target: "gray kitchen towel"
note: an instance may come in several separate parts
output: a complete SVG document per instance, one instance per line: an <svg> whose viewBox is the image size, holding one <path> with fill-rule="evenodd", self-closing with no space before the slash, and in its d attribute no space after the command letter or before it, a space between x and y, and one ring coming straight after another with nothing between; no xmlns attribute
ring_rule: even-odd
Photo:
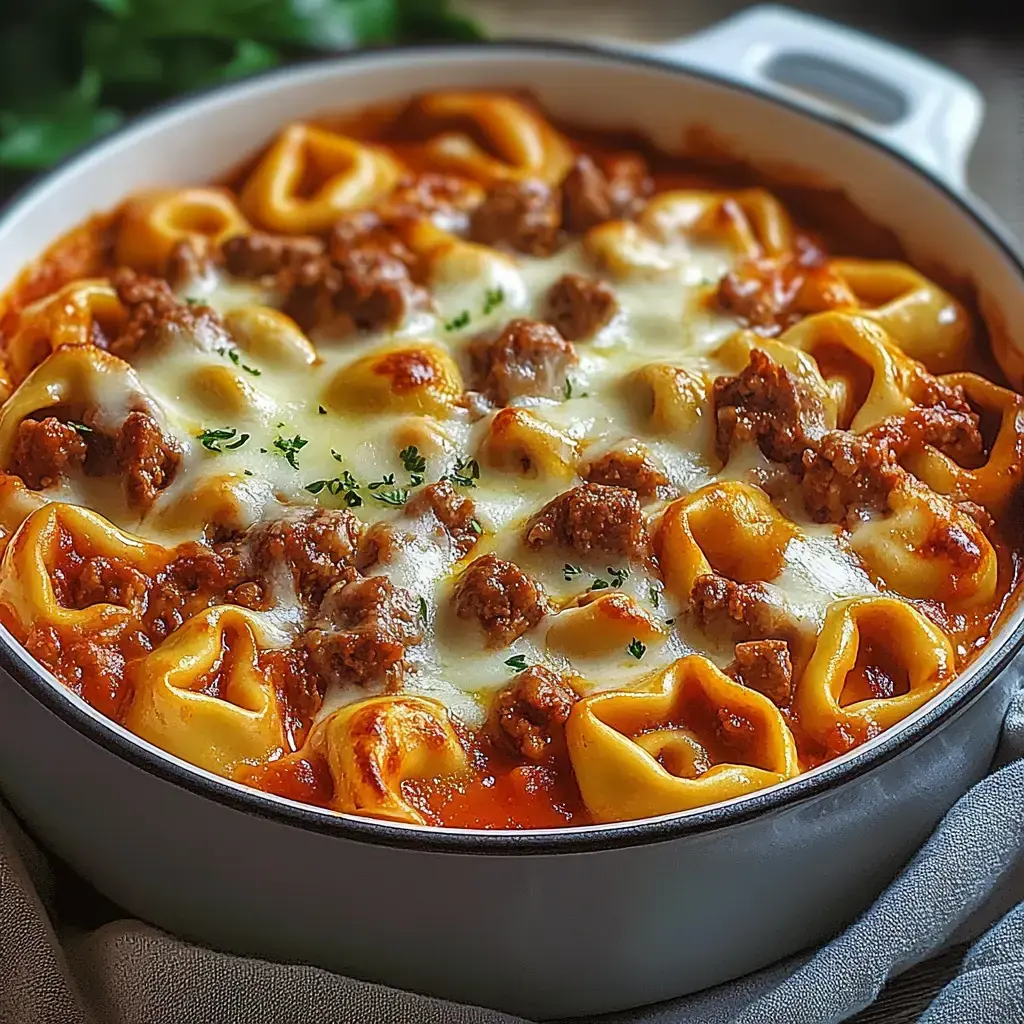
<svg viewBox="0 0 1024 1024"><path fill-rule="evenodd" d="M606 1024L826 1024L842 1021L872 1003L888 980L953 943L977 937L954 978L938 994L921 1018L922 1024L1016 1024L1024 1021L1024 904L1009 910L1021 889L1014 872L1024 861L1024 690L1012 703L994 770L957 803L904 871L859 920L826 946L726 985L689 997L600 1019ZM139 921L117 919L87 930L61 920L52 864L0 804L0 1023L5 1024L390 1024L522 1024L519 1018L394 990L303 966L276 964L207 950L181 941ZM983 932L1000 910L1006 915Z"/></svg>

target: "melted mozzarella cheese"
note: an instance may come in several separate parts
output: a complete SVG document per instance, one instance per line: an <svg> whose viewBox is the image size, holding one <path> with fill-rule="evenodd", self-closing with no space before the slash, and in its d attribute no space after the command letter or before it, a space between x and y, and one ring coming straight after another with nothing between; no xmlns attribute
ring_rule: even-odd
<svg viewBox="0 0 1024 1024"><path fill-rule="evenodd" d="M401 517L402 508L381 499L412 483L398 453L413 441L427 459L426 483L452 471L458 460L476 457L492 416L475 421L462 407L431 424L406 413L338 414L326 399L329 384L344 366L398 339L417 339L444 346L470 381L469 343L478 336L495 337L512 317L544 318L548 290L566 272L601 277L579 242L546 259L504 255L478 246L458 246L433 266L431 309L415 311L394 331L352 336L313 335L317 360L262 360L235 339L174 333L132 361L144 389L185 451L182 468L140 524L130 515L107 482L65 483L61 498L92 505L126 527L168 544L195 537L204 524L198 494L228 494L241 527L280 515L290 505L345 507L346 488L316 484L350 475L359 485L354 513L369 523ZM374 569L425 600L425 641L409 650L406 689L438 698L471 727L482 723L490 700L517 672L508 660L519 658L580 677L588 690L640 685L653 671L697 649L724 665L732 658L729 645L706 637L645 570L605 555L586 557L556 549L528 550L521 541L526 519L580 478L531 477L484 467L474 486L465 488L485 532L469 559L491 550L517 564L541 584L554 609L538 626L506 648L487 650L477 623L457 618L451 607L452 588L463 567L433 532L409 525L410 538L393 560ZM515 402L562 433L583 453L595 454L640 441L682 496L718 478L756 482L774 471L755 449L736 453L722 469L713 455L713 429L706 409L690 429L650 435L623 385L629 375L653 362L694 371L709 379L726 371L713 353L738 326L707 301L715 283L730 267L730 253L720 247L656 241L632 232L624 243L633 272L611 279L619 310L594 338L576 343L580 363L571 371L569 398L522 398ZM873 585L835 529L805 522L798 500L783 505L802 531L786 551L787 564L770 588L793 614L816 628L833 598L872 592ZM559 613L604 582L603 593L628 595L657 628L639 659L626 648L568 656L550 648L547 637ZM221 313L279 301L273 293L211 273L182 289L182 295L203 300ZM284 644L300 626L297 600L289 580L272 580L279 607L265 615ZM366 694L352 686L327 692L321 715ZM661 500L645 507L653 519L666 504ZM110 409L117 410L124 396L109 395ZM218 441L203 431L234 431Z"/></svg>

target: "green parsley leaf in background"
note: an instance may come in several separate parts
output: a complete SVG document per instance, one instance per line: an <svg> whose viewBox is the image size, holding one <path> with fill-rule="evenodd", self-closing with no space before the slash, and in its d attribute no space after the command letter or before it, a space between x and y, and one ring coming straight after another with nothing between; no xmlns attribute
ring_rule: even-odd
<svg viewBox="0 0 1024 1024"><path fill-rule="evenodd" d="M85 143L117 126L125 117L184 92L241 77L313 55L385 43L480 38L481 32L471 20L451 12L448 0L32 0L7 13L0 39L0 171L29 172L45 169Z"/></svg>

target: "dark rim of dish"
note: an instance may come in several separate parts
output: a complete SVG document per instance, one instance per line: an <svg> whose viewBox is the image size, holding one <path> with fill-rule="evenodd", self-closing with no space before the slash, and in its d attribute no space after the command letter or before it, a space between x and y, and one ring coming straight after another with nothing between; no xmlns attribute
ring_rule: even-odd
<svg viewBox="0 0 1024 1024"><path fill-rule="evenodd" d="M1024 619L1000 642L988 666L907 728L892 727L871 750L844 762L728 803L650 820L549 830L458 830L441 827L410 826L334 812L269 795L247 787L229 785L122 734L107 719L72 702L65 687L46 673L0 626L0 667L50 711L95 743L149 773L223 805L311 831L376 845L455 854L570 854L643 845L726 828L803 801L857 779L917 744L925 735L964 710L1004 670L1024 644ZM516 39L371 48L302 61L236 81L196 90L157 105L64 159L38 179L23 186L0 208L0 224L72 163L143 124L209 95L244 90L254 82L287 77L311 67L401 59L402 54L502 49L538 51L651 68L712 83L769 102L851 136L916 173L972 218L1017 269L1024 283L1024 258L1009 234L978 200L958 192L936 175L842 119L710 72L689 68L657 54L626 52L570 42Z"/></svg>

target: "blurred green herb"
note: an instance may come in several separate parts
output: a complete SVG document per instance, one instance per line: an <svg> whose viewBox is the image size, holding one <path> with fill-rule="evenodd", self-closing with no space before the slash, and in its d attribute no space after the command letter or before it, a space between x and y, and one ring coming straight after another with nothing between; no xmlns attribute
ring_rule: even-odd
<svg viewBox="0 0 1024 1024"><path fill-rule="evenodd" d="M43 169L90 140L116 127L126 116L187 91L224 82L316 54L387 43L481 38L474 22L451 11L449 0L33 0L2 5L4 26L0 36L0 168L26 172Z"/></svg>
<svg viewBox="0 0 1024 1024"><path fill-rule="evenodd" d="M644 655L646 651L646 645L634 637L627 647L627 652L630 656L639 661Z"/></svg>
<svg viewBox="0 0 1024 1024"><path fill-rule="evenodd" d="M206 428L195 436L206 450L216 453L220 453L224 450L235 450L243 446L251 438L248 433L238 434L237 428Z"/></svg>
<svg viewBox="0 0 1024 1024"><path fill-rule="evenodd" d="M308 439L302 437L297 433L293 438L285 438L279 435L273 440L273 446L278 452L284 456L293 469L300 469L297 460L299 451L308 444Z"/></svg>

